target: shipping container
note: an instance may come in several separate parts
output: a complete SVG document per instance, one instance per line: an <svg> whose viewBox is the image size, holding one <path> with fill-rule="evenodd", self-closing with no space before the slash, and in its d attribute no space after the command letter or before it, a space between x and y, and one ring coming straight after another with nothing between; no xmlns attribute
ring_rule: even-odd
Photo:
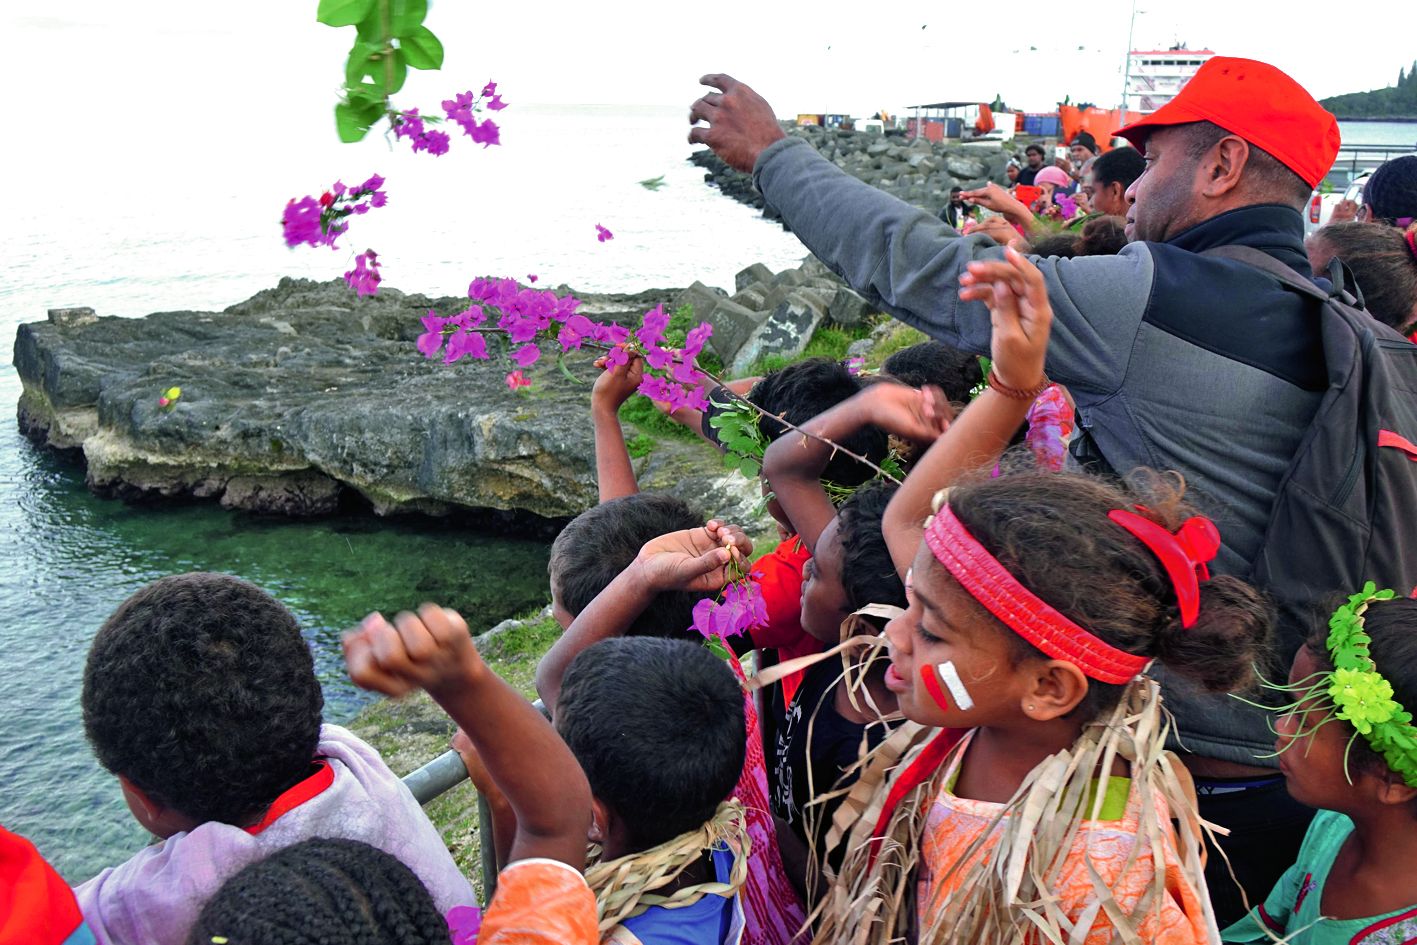
<svg viewBox="0 0 1417 945"><path fill-rule="evenodd" d="M822 126L825 122L825 115L821 114L798 114L796 118L796 124L799 126Z"/></svg>

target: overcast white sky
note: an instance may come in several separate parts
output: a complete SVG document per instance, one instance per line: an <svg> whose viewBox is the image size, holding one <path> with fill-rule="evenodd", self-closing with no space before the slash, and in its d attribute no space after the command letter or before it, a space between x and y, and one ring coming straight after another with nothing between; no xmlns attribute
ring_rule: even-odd
<svg viewBox="0 0 1417 945"><path fill-rule="evenodd" d="M434 97L496 77L510 100L523 103L689 104L703 71L729 71L760 89L782 115L823 110L857 113L946 98L989 99L999 92L1015 107L1045 111L1065 95L1109 105L1118 101L1132 0L1086 0L1080 3L952 4L911 0L723 3L623 2L472 2L433 0L428 24L444 41L449 54L442 75L409 86L410 93ZM340 78L340 57L353 38L353 29L335 30L314 23L315 0L127 0L48 0L43 5L6 3L0 15L12 109L5 136L10 142L33 141L43 124L53 135L74 122L123 120L137 107L217 109L239 123L259 113L329 97ZM1351 8L1305 0L1283 4L1248 0L1139 0L1134 45L1143 49L1179 42L1273 62L1320 96L1387 85L1417 54L1413 39L1417 16L1410 2L1382 1Z"/></svg>

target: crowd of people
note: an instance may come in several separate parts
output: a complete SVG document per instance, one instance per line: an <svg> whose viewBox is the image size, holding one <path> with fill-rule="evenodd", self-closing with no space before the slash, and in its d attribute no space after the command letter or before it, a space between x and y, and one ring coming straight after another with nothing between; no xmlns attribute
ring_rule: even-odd
<svg viewBox="0 0 1417 945"><path fill-rule="evenodd" d="M1361 219L1326 227L1305 246L1300 208L1334 161L1337 123L1292 79L1262 62L1214 58L1170 105L1119 132L1131 148L1074 140L1070 170L1031 148L1003 186L955 194L943 220L859 182L780 130L770 107L748 87L722 75L691 109L692 136L744 171L817 258L930 341L895 352L875 372L816 358L709 391L709 408L670 414L721 450L724 413L755 410L763 496L779 540L760 554L742 528L666 495L640 492L617 414L639 386L640 361L606 362L590 396L601 503L567 524L551 548L548 591L562 634L536 669L541 711L488 668L459 613L433 603L389 618L373 613L343 639L348 673L356 685L394 697L424 689L459 728L453 742L489 809L498 885L484 912L430 820L376 752L344 728L325 723L311 653L292 614L263 590L231 576L197 573L166 577L133 594L96 633L80 695L88 740L155 843L71 891L23 839L0 830L0 941L120 945L612 943L623 945L950 942L1405 942L1417 939L1417 598L1416 520L1417 489L1417 346L1403 336L1417 320L1417 156L1390 162L1371 177ZM750 628L706 646L699 613L729 588L753 602ZM1041 234L1021 186L1055 206L1075 188L1091 214L1073 234ZM1361 398L1360 456L1324 453L1344 395ZM966 231L968 203L999 212L1009 232ZM1311 499L1313 467L1344 485Z"/></svg>

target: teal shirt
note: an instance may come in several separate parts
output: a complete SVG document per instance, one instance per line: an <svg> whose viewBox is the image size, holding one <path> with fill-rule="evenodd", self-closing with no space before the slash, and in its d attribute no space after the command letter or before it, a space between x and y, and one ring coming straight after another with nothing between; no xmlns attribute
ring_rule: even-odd
<svg viewBox="0 0 1417 945"><path fill-rule="evenodd" d="M1417 906L1372 917L1340 920L1323 918L1319 912L1324 886L1333 863L1344 842L1353 831L1353 825L1347 815L1321 809L1313 820L1305 836L1296 864L1285 873L1263 904L1222 932L1222 941L1229 943L1273 943L1277 934L1289 945L1404 945L1417 941Z"/></svg>

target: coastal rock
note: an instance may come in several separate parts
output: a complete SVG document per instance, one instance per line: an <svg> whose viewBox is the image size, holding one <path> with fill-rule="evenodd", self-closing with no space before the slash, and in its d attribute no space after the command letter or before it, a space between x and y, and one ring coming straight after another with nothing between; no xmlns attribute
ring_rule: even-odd
<svg viewBox="0 0 1417 945"><path fill-rule="evenodd" d="M98 320L95 311L89 307L49 308L47 315L50 322L62 329L80 327Z"/></svg>
<svg viewBox="0 0 1417 945"><path fill-rule="evenodd" d="M841 287L832 298L828 312L830 319L836 324L848 326L859 324L871 314L872 308L864 298L849 288Z"/></svg>
<svg viewBox="0 0 1417 945"><path fill-rule="evenodd" d="M373 298L357 299L341 281L286 280L223 312L165 312L135 319L106 317L83 323L34 322L18 328L13 359L24 387L18 407L20 430L40 444L83 452L89 486L99 494L129 499L184 497L214 499L229 507L282 515L323 515L355 499L382 513L452 514L468 510L498 510L556 520L577 514L598 502L587 391L595 352L574 352L566 359L575 381L550 366L530 369L535 387L515 393L507 388L501 366L466 360L450 366L423 359L413 347L426 310L457 311L467 299L435 299L384 288ZM698 442L662 441L636 465L642 488L673 492L714 514L747 521L759 500L757 483L724 474L717 457ZM635 295L587 295L584 310L598 318L628 322L675 297L673 290L653 290ZM163 408L157 398L170 385L183 388L176 403Z"/></svg>
<svg viewBox="0 0 1417 945"><path fill-rule="evenodd" d="M738 272L735 277L735 292L740 292L747 287L755 283L770 283L773 278L773 272L766 266L760 262L751 265Z"/></svg>
<svg viewBox="0 0 1417 945"><path fill-rule="evenodd" d="M744 374L761 358L768 355L796 356L802 353L815 330L826 316L826 310L817 299L805 292L793 292L759 327L753 331L735 354L732 366L733 373Z"/></svg>

